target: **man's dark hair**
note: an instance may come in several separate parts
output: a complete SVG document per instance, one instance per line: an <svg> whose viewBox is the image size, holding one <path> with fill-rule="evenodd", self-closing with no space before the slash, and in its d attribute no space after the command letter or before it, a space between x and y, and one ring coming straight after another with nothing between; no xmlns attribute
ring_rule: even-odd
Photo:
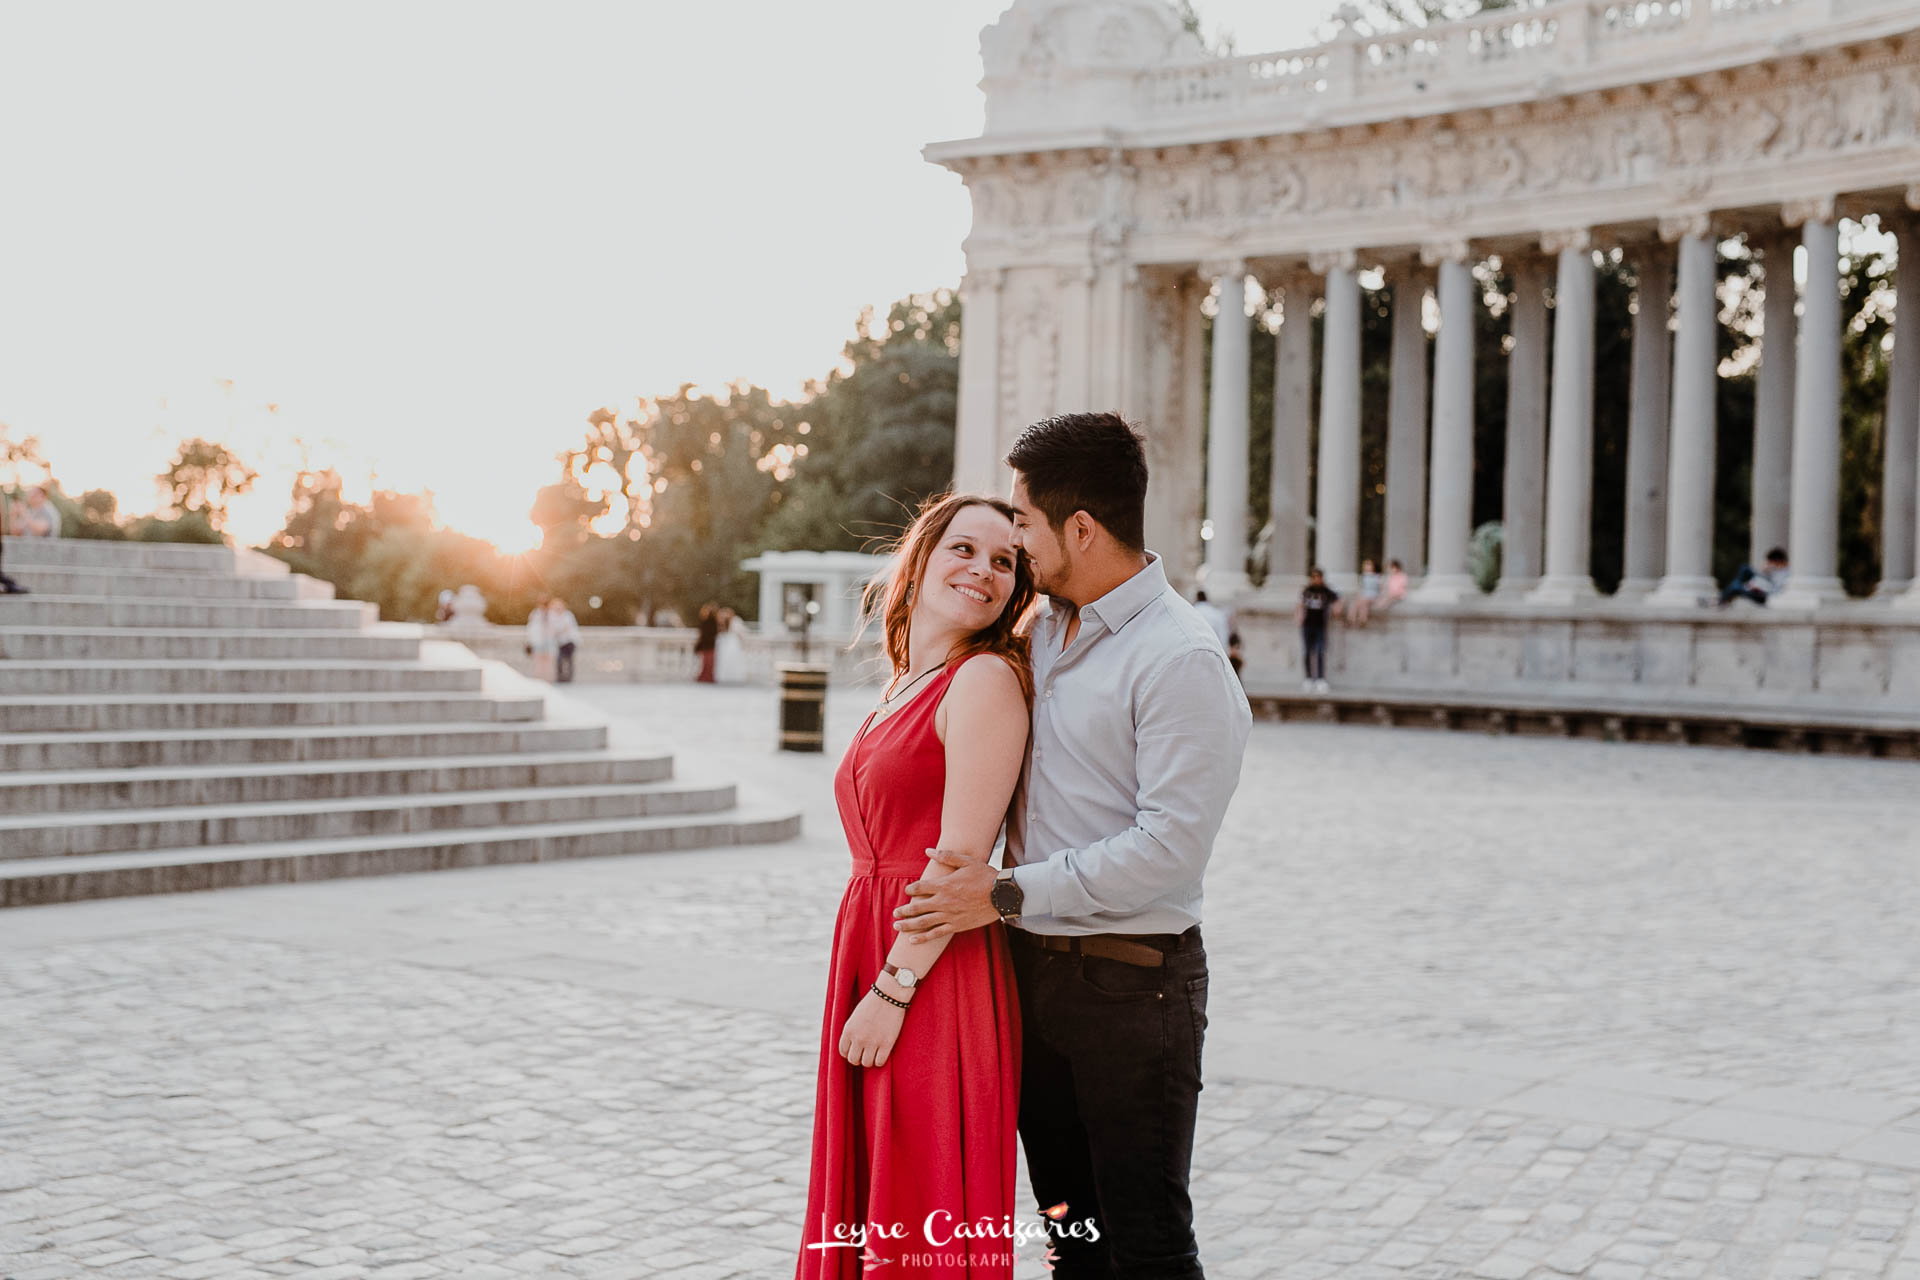
<svg viewBox="0 0 1920 1280"><path fill-rule="evenodd" d="M1776 546L1768 551L1765 558L1768 562L1777 562L1784 563L1788 561L1788 554L1785 549Z"/></svg>
<svg viewBox="0 0 1920 1280"><path fill-rule="evenodd" d="M1144 506L1149 476L1141 436L1115 413L1079 413L1052 416L1034 423L1020 434L1003 461L1021 475L1028 496L1057 531L1077 511L1084 511L1127 550L1144 551Z"/></svg>

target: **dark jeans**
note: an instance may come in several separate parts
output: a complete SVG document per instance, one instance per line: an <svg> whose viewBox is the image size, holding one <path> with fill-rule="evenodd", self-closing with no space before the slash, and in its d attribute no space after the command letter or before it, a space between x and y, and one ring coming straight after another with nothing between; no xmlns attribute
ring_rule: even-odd
<svg viewBox="0 0 1920 1280"><path fill-rule="evenodd" d="M1303 626L1301 632L1303 648L1304 677L1308 679L1324 679L1327 643L1327 631L1324 625L1319 627Z"/></svg>
<svg viewBox="0 0 1920 1280"><path fill-rule="evenodd" d="M1188 1184L1201 1072L1209 977L1198 926L1181 935L1162 968L1141 967L1106 958L1043 951L1010 929L1024 1027L1019 1127L1039 1208L1068 1205L1055 1230L1057 1280L1203 1280L1193 1228ZM1099 1238L1083 1225L1078 1238L1065 1230L1092 1219Z"/></svg>
<svg viewBox="0 0 1920 1280"><path fill-rule="evenodd" d="M1766 591L1755 588L1751 585L1757 575L1751 565L1743 565L1720 595L1720 604L1728 604L1738 597L1743 597L1765 606L1768 598Z"/></svg>
<svg viewBox="0 0 1920 1280"><path fill-rule="evenodd" d="M558 649L556 665L556 683L569 683L574 679L576 646L571 643L563 643Z"/></svg>

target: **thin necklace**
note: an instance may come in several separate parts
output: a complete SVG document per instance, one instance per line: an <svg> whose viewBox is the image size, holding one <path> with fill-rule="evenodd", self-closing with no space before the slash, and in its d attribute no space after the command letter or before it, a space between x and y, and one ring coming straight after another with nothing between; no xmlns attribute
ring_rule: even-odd
<svg viewBox="0 0 1920 1280"><path fill-rule="evenodd" d="M905 695L906 691L912 688L940 669L940 665L930 668L904 686L883 693L880 703L880 709L885 710Z"/></svg>

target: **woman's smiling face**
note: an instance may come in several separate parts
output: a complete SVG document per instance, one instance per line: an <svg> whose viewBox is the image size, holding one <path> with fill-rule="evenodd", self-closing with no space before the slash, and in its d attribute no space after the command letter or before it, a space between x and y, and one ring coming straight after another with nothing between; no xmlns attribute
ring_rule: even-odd
<svg viewBox="0 0 1920 1280"><path fill-rule="evenodd" d="M917 589L917 606L936 618L971 633L997 621L1013 590L1018 553L1012 522L987 505L970 505L957 512L929 555Z"/></svg>

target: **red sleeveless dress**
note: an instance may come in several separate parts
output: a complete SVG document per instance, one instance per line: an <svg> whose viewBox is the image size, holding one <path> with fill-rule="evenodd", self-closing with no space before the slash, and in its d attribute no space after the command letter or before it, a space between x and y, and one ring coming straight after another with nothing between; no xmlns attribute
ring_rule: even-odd
<svg viewBox="0 0 1920 1280"><path fill-rule="evenodd" d="M893 1275L948 1278L1011 1277L1014 1247L1004 1234L1015 1210L1020 1034L1017 994L1002 926L995 924L955 936L917 988L895 1047L883 1067L853 1067L837 1051L842 1030L894 945L893 910L907 901L905 886L921 876L940 831L946 767L933 718L958 668L952 665L900 710L857 735L836 772L835 794L853 859L852 876L837 913L821 1042L808 1207L796 1276L803 1280L860 1280L878 1257L903 1264ZM986 1238L956 1237L955 1227L987 1220L999 1234ZM868 1248L809 1246L853 1238L863 1228Z"/></svg>

